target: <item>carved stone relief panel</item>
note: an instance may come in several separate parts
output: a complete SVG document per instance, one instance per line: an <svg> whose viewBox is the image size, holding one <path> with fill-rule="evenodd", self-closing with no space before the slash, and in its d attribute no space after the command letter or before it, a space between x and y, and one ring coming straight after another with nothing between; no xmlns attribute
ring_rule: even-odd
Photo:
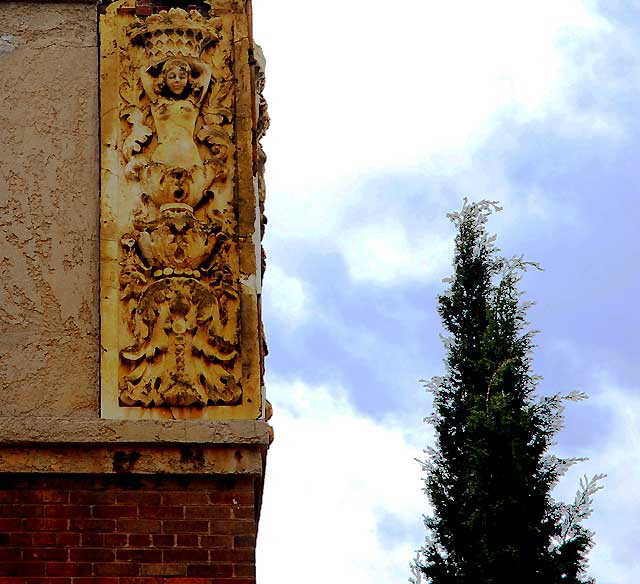
<svg viewBox="0 0 640 584"><path fill-rule="evenodd" d="M206 15L174 8L144 18L136 16L134 0L121 0L110 5L101 19L102 207L101 220L102 272L101 276L102 362L101 404L103 417L196 418L256 418L262 416L262 338L259 308L260 257L256 257L256 229L260 230L260 198L254 188L256 168L250 153L255 150L257 114L252 115L255 93L251 43L243 2L226 2Z"/></svg>
<svg viewBox="0 0 640 584"><path fill-rule="evenodd" d="M263 238L267 220L264 210L266 194L265 177L265 166L267 158L261 142L270 125L267 102L263 94L265 83L265 69L266 63L262 49L259 45L254 45L255 71L255 87L256 91L255 100L255 148L253 165L254 183L254 189L257 194L260 221L259 228L259 240ZM264 377L264 357L269 353L263 327L260 318L260 344L262 364L262 374ZM260 252L259 281L263 278L266 267L266 255L264 249L260 244Z"/></svg>

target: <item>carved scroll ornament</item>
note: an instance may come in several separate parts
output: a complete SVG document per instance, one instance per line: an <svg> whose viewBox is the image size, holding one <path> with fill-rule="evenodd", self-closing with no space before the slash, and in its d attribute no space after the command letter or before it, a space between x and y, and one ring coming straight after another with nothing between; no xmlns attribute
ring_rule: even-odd
<svg viewBox="0 0 640 584"><path fill-rule="evenodd" d="M175 8L144 19L135 19L124 29L119 52L119 158L121 170L117 187L124 202L115 220L120 225L118 295L120 320L118 362L118 398L120 407L176 407L238 404L242 398L242 366L239 356L239 321L240 301L236 214L234 208L234 84L231 36L223 21Z"/></svg>

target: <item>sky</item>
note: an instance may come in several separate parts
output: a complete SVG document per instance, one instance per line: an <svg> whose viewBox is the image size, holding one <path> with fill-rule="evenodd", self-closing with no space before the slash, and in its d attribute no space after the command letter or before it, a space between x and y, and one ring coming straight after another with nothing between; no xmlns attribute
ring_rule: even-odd
<svg viewBox="0 0 640 584"><path fill-rule="evenodd" d="M267 230L264 241L268 258L263 295L265 328L268 337L267 394L274 407L275 441L269 451L258 547L258 581L264 584L391 584L408 582L410 561L426 536L422 515L430 512L418 461L434 438L423 418L431 413L431 401L419 380L445 372L436 299L450 273L455 231L445 214L461 208L463 198L499 200L504 209L488 223L504 256L523 254L545 268L525 274L524 299L537 302L529 311L530 328L539 330L533 370L543 377L539 393L586 391L590 400L567 404L565 425L553 453L590 459L571 468L553 493L558 500L572 501L581 475L608 474L586 527L596 532L589 572L599 584L636 584L640 568L640 370L637 351L639 277L637 273L640 167L640 0L547 0L446 0L328 0L318 3L289 0L254 0L254 35L267 57L267 97L272 124L263 144L267 153Z"/></svg>

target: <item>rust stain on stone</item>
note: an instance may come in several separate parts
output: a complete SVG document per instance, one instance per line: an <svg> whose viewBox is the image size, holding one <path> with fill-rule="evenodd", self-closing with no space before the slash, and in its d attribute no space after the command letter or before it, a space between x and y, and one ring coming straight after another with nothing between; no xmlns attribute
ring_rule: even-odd
<svg viewBox="0 0 640 584"><path fill-rule="evenodd" d="M116 451L113 455L113 471L116 473L125 473L132 472L137 461L141 458L141 453L134 451L125 452L127 451Z"/></svg>

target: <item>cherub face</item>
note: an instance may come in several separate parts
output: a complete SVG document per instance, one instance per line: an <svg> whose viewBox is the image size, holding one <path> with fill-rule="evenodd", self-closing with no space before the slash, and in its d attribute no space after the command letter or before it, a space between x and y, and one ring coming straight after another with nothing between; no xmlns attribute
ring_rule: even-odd
<svg viewBox="0 0 640 584"><path fill-rule="evenodd" d="M165 74L165 82L167 87L171 93L177 96L181 95L183 93L188 82L188 75L186 70L183 67L175 66L167 70Z"/></svg>

